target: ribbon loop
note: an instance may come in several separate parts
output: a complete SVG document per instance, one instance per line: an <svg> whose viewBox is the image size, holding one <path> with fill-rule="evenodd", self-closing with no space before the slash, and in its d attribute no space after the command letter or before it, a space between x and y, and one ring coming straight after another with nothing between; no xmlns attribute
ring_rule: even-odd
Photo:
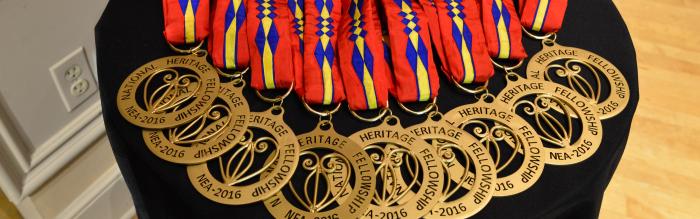
<svg viewBox="0 0 700 219"><path fill-rule="evenodd" d="M387 19L389 38L389 45L395 82L395 92L392 92L400 102L409 102L428 101L436 96L439 88L439 80L433 60L431 38L428 27L429 20L420 4L415 0L382 0Z"/></svg>
<svg viewBox="0 0 700 219"><path fill-rule="evenodd" d="M248 43L251 61L250 64L252 77L251 78L251 86L258 90L290 88L294 81L294 76L289 27L291 20L286 2L279 0L249 0L247 10L247 15Z"/></svg>
<svg viewBox="0 0 700 219"><path fill-rule="evenodd" d="M343 5L347 6L343 13L341 23L340 37L338 40L339 54L339 58L345 61L340 61L340 68L348 101L351 110L368 110L382 108L386 108L388 99L388 87L390 82L388 67L384 55L385 51L382 39L380 22L378 22L378 13L375 1L371 0L343 0Z"/></svg>
<svg viewBox="0 0 700 219"><path fill-rule="evenodd" d="M521 27L518 15L515 10L513 0L482 0L482 19L483 27L490 56L499 59L525 59L527 55L522 44L522 34Z"/></svg>
<svg viewBox="0 0 700 219"><path fill-rule="evenodd" d="M212 16L212 20L211 37L209 43L211 56L214 64L218 68L231 70L236 69L244 69L249 67L250 56L247 38L246 11L247 0L216 0Z"/></svg>
<svg viewBox="0 0 700 219"><path fill-rule="evenodd" d="M303 34L304 46L304 70L303 74L304 92L304 99L310 103L328 105L339 102L345 99L345 95L338 65L338 61L336 56L337 42L337 33L341 17L342 3L338 0L305 0L304 14L306 26Z"/></svg>
<svg viewBox="0 0 700 219"><path fill-rule="evenodd" d="M442 42L444 49L446 55L441 59L445 73L457 83L466 84L477 82L481 83L485 82L493 75L494 71L487 49L481 22L481 13L480 8L477 2L473 0L437 0L436 5Z"/></svg>
<svg viewBox="0 0 700 219"><path fill-rule="evenodd" d="M209 34L209 1L193 0L162 0L164 16L164 34L167 41L174 45L194 44L199 41L203 41Z"/></svg>
<svg viewBox="0 0 700 219"><path fill-rule="evenodd" d="M528 30L545 33L553 33L558 31L561 27L568 3L568 0L519 0L520 13L522 26Z"/></svg>
<svg viewBox="0 0 700 219"><path fill-rule="evenodd" d="M302 97L304 96L303 79L303 62L304 43L303 39L304 27L304 0L287 0L288 7L292 16L290 28L291 34L292 59L293 65L293 69L296 83L294 89L298 96Z"/></svg>

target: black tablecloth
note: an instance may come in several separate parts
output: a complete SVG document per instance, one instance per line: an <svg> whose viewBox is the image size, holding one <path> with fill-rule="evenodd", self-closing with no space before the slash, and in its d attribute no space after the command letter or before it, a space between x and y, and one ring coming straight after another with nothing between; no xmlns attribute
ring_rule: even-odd
<svg viewBox="0 0 700 219"><path fill-rule="evenodd" d="M118 88L127 75L137 67L151 60L173 54L166 44L162 35L163 23L160 0L111 0L95 29L100 90L105 124L115 156L133 198L139 218L236 218L241 217L270 218L262 203L239 206L227 206L210 201L197 193L188 180L185 166L168 163L154 156L145 146L140 129L124 120L117 110L115 98ZM563 45L587 49L608 59L624 73L631 89L631 99L626 109L618 116L604 121L604 138L601 147L593 157L579 164L568 166L547 166L540 180L530 189L516 196L493 199L489 205L473 218L592 218L597 217L603 195L622 154L628 137L631 122L638 100L638 85L635 52L627 29L614 5L608 0L570 0L563 30L558 35L558 42ZM316 119L306 112L296 97L291 97L285 104L285 119L297 133L309 132L315 125ZM444 112L458 105L474 102L474 98L466 98L441 76L440 109ZM348 135L368 125L353 119L344 108L334 119L339 133ZM400 109L395 109L406 127L425 119L402 114ZM542 47L539 43L529 39L524 39L528 54L532 55ZM250 101L252 111L264 110L268 105L259 101ZM504 80L493 80L493 86L503 86ZM246 93L251 100L256 97Z"/></svg>

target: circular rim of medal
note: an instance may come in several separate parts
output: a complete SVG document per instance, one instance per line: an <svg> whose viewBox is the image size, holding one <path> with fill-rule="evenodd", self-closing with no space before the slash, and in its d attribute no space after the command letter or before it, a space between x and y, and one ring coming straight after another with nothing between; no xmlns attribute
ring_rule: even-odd
<svg viewBox="0 0 700 219"><path fill-rule="evenodd" d="M291 179L298 161L300 151L300 147L292 130L283 120L283 114L275 115L269 110L262 112L252 112L247 116L249 128L256 128L264 130L274 137L278 144L279 155L276 159L277 163L284 163L288 165L276 165L272 171L265 177L252 184L243 186L228 186L213 177L208 168L206 162L196 165L187 166L187 175L193 187L202 195L208 199L222 204L233 205L239 205L248 204L264 200L278 192ZM262 117L273 120L277 124L282 127L286 133L281 136L275 135L276 131L265 125L256 123L254 118ZM261 194L255 195L251 195L259 192L255 189L265 185L273 177L279 174L286 174L281 181L274 185L270 186L270 189ZM239 191L242 197L234 199L216 196L216 189L226 190L233 192ZM198 176L203 176L207 178L212 185L210 189L205 189L199 182ZM287 164L285 157L292 157L291 164ZM282 168L285 167L290 168L290 171L283 173ZM282 149L286 145L292 145L292 149L286 148Z"/></svg>
<svg viewBox="0 0 700 219"><path fill-rule="evenodd" d="M230 93L224 92L219 92L217 98L222 100L230 111L228 116L229 122L217 136L204 142L191 143L190 146L182 146L172 143L166 136L164 132L168 130L144 129L142 133L146 146L153 154L162 159L171 162L181 164L198 164L220 156L235 147L231 144L222 143L225 140L234 143L238 142L244 135L248 127L248 119L247 117L250 113L248 104L242 93L242 87L237 87L231 82L221 84L220 90L228 89ZM199 158L194 157L203 148L211 148L217 145L221 146L218 152L208 154ZM168 148L184 152L182 157L178 158L167 154ZM154 143L153 135L158 139L158 143ZM235 104L231 99L240 99ZM229 138L232 134L235 138ZM233 94L229 98L228 94ZM239 124L237 121L243 121ZM234 126L234 124L241 126ZM204 132L206 128L201 131Z"/></svg>
<svg viewBox="0 0 700 219"><path fill-rule="evenodd" d="M362 203L356 208L354 213L350 213L352 209L351 206L353 200L361 195L358 190L352 190L347 200L330 210L318 212L310 212L300 209L288 201L283 192L277 192L272 196L264 200L264 204L269 213L275 218L284 218L288 211L292 211L304 218L360 218L366 211L369 208L376 184L374 178L375 170L370 160L371 159L361 148L358 144L349 138L337 133L332 126L327 130L320 129L321 122L313 131L299 135L294 140L295 142L308 136L332 136L339 139L344 140L345 144L341 146L337 146L318 144L309 144L301 147L300 151L304 151L318 148L331 150L339 153L347 158L351 163L352 169L355 176L355 182L353 187L359 187L363 181L359 179L361 171L360 166L364 166L369 167L369 171L371 188L365 196ZM360 154L362 160L358 161L354 156ZM276 205L272 205L276 200L280 202ZM338 217L333 217L333 215L338 215Z"/></svg>
<svg viewBox="0 0 700 219"><path fill-rule="evenodd" d="M204 113L210 108L216 98L216 94L219 90L220 82L218 76L214 71L214 67L206 61L206 56L199 56L195 54L189 55L171 56L160 58L149 62L137 68L126 77L120 86L117 92L117 106L118 110L124 119L133 124L140 127L150 129L159 129L170 128L188 123ZM136 94L144 81L151 75L169 69L179 72L173 68L186 68L201 78L199 82L203 84L197 91L194 99L188 105L173 112L161 113L152 113L142 109L137 102ZM179 63L168 63L168 59L183 59L181 58L197 60L199 64L206 66L205 70L201 70L193 66ZM138 73L154 65L154 68L137 78ZM131 108L137 113L139 118L134 118L127 108ZM202 107L196 109L196 104L200 102L204 103ZM187 116L183 119L176 119L182 114ZM214 83L215 85L211 87L204 85ZM147 120L151 120L157 124L148 123ZM197 112L190 114L184 112L193 112ZM127 95L121 95L128 91ZM134 81L130 79L137 77ZM210 98L205 101L205 97ZM128 88L127 85L133 85Z"/></svg>
<svg viewBox="0 0 700 219"><path fill-rule="evenodd" d="M439 203L439 198L434 195L432 200L425 205L423 210L417 210L419 199L425 196L428 190L427 186L428 172L434 172L428 170L428 162L424 157L420 155L420 151L428 150L436 163L438 175L437 179L439 182L436 191L436 195L442 192L444 184L444 173L439 156L436 149L422 139L401 126L400 122L396 116L396 124L392 125L388 123L386 119L379 126L363 129L352 134L349 138L357 142L363 149L367 145L372 145L378 143L390 143L394 144L398 147L411 151L418 160L421 166L421 171L423 171L423 181L417 193L413 193L413 197L402 204L394 206L378 206L371 204L367 211L362 214L364 219L366 213L369 211L385 213L387 215L395 213L405 209L409 218L419 218L429 213L435 205ZM360 139L360 135L383 130L392 130L396 132L400 135L407 135L415 138L415 142L408 146L404 145L408 143L392 138L375 138L362 142ZM378 215L373 215L368 218L373 218Z"/></svg>
<svg viewBox="0 0 700 219"><path fill-rule="evenodd" d="M501 104L507 105L511 110L515 110L513 105L524 96L540 94L552 96L563 102L570 109L577 114L573 118L577 118L581 119L581 134L576 141L566 148L558 148L544 147L544 151L547 155L545 160L548 164L559 165L569 165L581 162L589 158L595 154L602 142L603 129L602 122L598 113L594 111L592 116L581 117L583 108L597 109L597 106L593 105L588 99L580 95L576 92L562 85L550 81L526 79L518 75L515 81L509 79L506 86L495 99ZM518 92L510 98L508 102L501 101L502 95L513 88L532 83L542 83L542 89L538 93L533 90ZM559 92L556 92L556 88L569 93L576 97L580 100L572 104L571 99L567 98ZM595 135L590 132L591 123L595 124L598 128ZM591 141L587 148L583 146L572 147L575 145L580 145L585 144L585 141ZM554 157L565 157L570 155L571 159L559 160ZM578 151L579 148L583 148L584 152ZM584 119L594 119L591 121L584 121ZM558 154L562 156L555 156L551 153Z"/></svg>
<svg viewBox="0 0 700 219"><path fill-rule="evenodd" d="M475 165L484 166L489 166L490 170L486 172L481 168L474 168L477 172L473 174L474 176L474 182L468 193L457 199L447 202L439 202L430 210L432 212L423 216L425 218L467 218L474 215L486 207L492 198L496 189L491 182L486 197L482 199L480 203L475 203L476 196L476 190L474 187L481 184L484 180L484 175L490 173L496 178L496 168L491 156L486 149L475 137L463 130L452 126L443 120L434 121L430 118L424 122L405 128L409 131L426 127L437 127L447 129L451 129L461 133L464 138L457 138L452 136L435 133L428 133L418 134L413 132L415 135L425 140L434 139L442 139L462 147L462 150L466 152ZM446 215L448 216L432 215L431 213L438 213L432 211L440 211L437 209L443 209L454 208L459 209L460 204L466 204L467 211L465 211L460 214ZM477 149L468 149L472 145L476 145L486 153L484 164L478 161L475 151Z"/></svg>
<svg viewBox="0 0 700 219"><path fill-rule="evenodd" d="M588 64L600 72L596 72L593 74L602 74L606 79L610 88L610 92L605 100L599 100L599 104L592 100L591 103L595 105L601 120L611 118L619 114L626 109L630 99L631 93L629 85L623 73L610 61L597 54L587 50L574 47L563 46L552 40L552 46L542 42L543 49L534 54L528 63L526 70L526 76L528 80L530 78L547 81L543 74L549 74L545 69L553 62L564 59L575 59ZM568 50L574 50L577 55L563 54L558 54L548 58L545 62L538 63L536 58L555 50ZM593 62L587 61L589 56L598 59L603 63L608 64L614 73L609 73L604 69ZM622 89L625 93L623 98L615 94L616 89ZM619 74L620 83L616 83L610 74ZM617 104L616 108L612 110L604 110L610 104Z"/></svg>
<svg viewBox="0 0 700 219"><path fill-rule="evenodd" d="M548 160L544 152L545 147L535 129L528 123L518 115L514 113L506 106L501 106L500 104L488 103L483 98L475 103L465 105L457 107L444 114L443 119L454 126L464 123L461 121L467 121L473 119L485 119L497 122L509 128L517 135L522 137L523 142L523 162L517 170L507 176L499 177L496 175L494 184L497 189L502 182L505 186L510 182L514 187L507 190L495 190L493 195L497 197L509 196L518 194L532 187L539 179L542 175L545 165ZM509 114L512 117L510 122L497 116L485 115L482 114L463 117L459 115L459 111L474 107L481 108L489 108L495 111L498 106L503 107L497 111ZM537 170L535 170L535 174L529 179L527 183L522 182L521 173L527 172L528 162L527 157L530 157L530 163L533 162L531 155L533 152L531 148L536 148L540 159ZM526 142L523 132L527 132L516 127L527 127L530 132L535 135L533 144ZM498 168L498 164L494 165Z"/></svg>

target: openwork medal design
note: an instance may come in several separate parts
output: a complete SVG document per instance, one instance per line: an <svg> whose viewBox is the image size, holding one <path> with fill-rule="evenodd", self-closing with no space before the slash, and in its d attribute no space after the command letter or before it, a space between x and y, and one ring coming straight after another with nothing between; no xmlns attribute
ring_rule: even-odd
<svg viewBox="0 0 700 219"><path fill-rule="evenodd" d="M330 122L322 120L314 131L297 136L298 142L301 146L300 162L298 167L296 166L295 180L290 181L282 191L265 200L264 203L268 211L276 218L321 218L328 219L359 218L367 209L375 192L374 170L370 158L354 141L335 132ZM343 190L339 193L330 192L335 188ZM358 188L352 191L342 189L347 187ZM336 176L349 176L338 180ZM340 200L341 194L347 198ZM274 162L275 167L279 162ZM269 173L264 172L263 176Z"/></svg>
<svg viewBox="0 0 700 219"><path fill-rule="evenodd" d="M375 180L378 184L371 200L371 204L368 210L364 213L362 218L419 218L428 213L438 203L444 184L444 172L440 164L440 159L436 149L418 137L402 128L397 117L388 115L380 126L366 129L354 133L350 138L360 144L369 155L376 170ZM349 200L342 188L334 188L333 194L340 194L343 200ZM338 175L334 182L341 181L349 177ZM345 190L356 190L357 187L346 187Z"/></svg>
<svg viewBox="0 0 700 219"><path fill-rule="evenodd" d="M442 167L446 175L446 181L442 192L438 194L440 201L424 218L466 218L474 215L484 208L490 201L494 193L496 176L496 168L492 159L485 147L475 138L466 132L439 119L442 115L434 114L431 118L422 123L406 128L411 132L425 140L438 150Z"/></svg>
<svg viewBox="0 0 700 219"><path fill-rule="evenodd" d="M519 116L512 112L508 106L494 103L494 96L485 93L476 103L457 107L445 114L444 120L456 127L460 128L478 139L490 154L496 167L497 178L495 182L495 189L494 196L508 196L517 194L524 191L534 185L541 175L544 169L546 159L542 142L537 134L535 129ZM451 168L465 168L458 165Z"/></svg>
<svg viewBox="0 0 700 219"><path fill-rule="evenodd" d="M630 88L624 76L617 67L603 57L589 51L577 48L561 46L551 39L547 38L542 41L543 48L530 59L527 68L527 78L543 80L555 82L563 85L574 91L578 94L590 100L593 105L597 105L597 112L602 120L613 117L623 111L630 100Z"/></svg>
<svg viewBox="0 0 700 219"><path fill-rule="evenodd" d="M595 108L588 99L574 91L558 84L546 81L526 79L514 73L508 73L506 77L508 81L507 86L500 92L495 101L508 107L514 112L528 119L543 141L549 143L555 147L548 147L544 149L547 154L547 164L564 165L574 164L585 160L594 154L599 147L602 140L603 131L601 122Z"/></svg>
<svg viewBox="0 0 700 219"><path fill-rule="evenodd" d="M242 88L245 83L241 80L237 80L237 85L233 82L221 84L217 99L209 110L198 118L187 124L170 129L158 130L147 129L142 131L143 136L148 149L161 159L180 164L198 164L217 157L231 149L244 135L247 129L249 109L248 104L242 94Z"/></svg>
<svg viewBox="0 0 700 219"><path fill-rule="evenodd" d="M206 61L206 51L197 51L189 55L171 56L157 59L143 65L131 73L120 86L117 95L117 107L122 116L131 123L142 128L155 129L171 128L182 125L197 119L203 114L208 112L217 96L220 84L216 69Z"/></svg>
<svg viewBox="0 0 700 219"><path fill-rule="evenodd" d="M274 107L265 112L252 112L247 116L248 122L248 128L240 141L232 142L228 152L208 162L187 167L188 178L197 191L210 200L223 204L234 205L248 204L263 200L276 193L291 179L299 159L300 147L292 130L282 120L283 109ZM261 172L270 171L266 176L260 178ZM272 162L265 161L274 161L280 165L271 166ZM200 137L208 133L202 132Z"/></svg>

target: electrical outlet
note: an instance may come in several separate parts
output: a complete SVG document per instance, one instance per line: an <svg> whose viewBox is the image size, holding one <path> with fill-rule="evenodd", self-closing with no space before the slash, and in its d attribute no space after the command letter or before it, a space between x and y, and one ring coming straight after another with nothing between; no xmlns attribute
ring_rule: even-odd
<svg viewBox="0 0 700 219"><path fill-rule="evenodd" d="M59 92L61 98L68 112L70 112L87 99L97 91L97 86L95 81L85 53L84 48L80 47L66 56L55 64L49 69L56 86Z"/></svg>

